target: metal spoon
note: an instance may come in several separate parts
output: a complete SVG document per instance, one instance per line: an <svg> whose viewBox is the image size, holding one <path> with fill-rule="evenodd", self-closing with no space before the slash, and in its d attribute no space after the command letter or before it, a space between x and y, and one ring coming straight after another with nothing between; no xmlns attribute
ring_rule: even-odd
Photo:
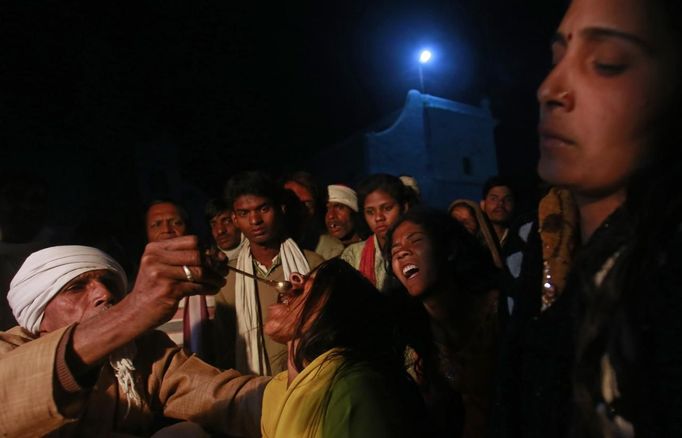
<svg viewBox="0 0 682 438"><path fill-rule="evenodd" d="M261 278L253 274L251 274L231 266L227 265L227 268L246 276L274 287L279 293L284 293L290 291L292 288L292 283L288 281L278 281Z"/></svg>

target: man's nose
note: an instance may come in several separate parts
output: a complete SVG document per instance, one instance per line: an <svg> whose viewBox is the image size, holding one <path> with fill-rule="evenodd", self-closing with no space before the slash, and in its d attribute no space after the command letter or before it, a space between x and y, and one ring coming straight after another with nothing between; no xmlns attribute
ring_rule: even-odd
<svg viewBox="0 0 682 438"><path fill-rule="evenodd" d="M252 212L249 217L251 225L252 224L258 224L262 222L262 217L260 213L258 212Z"/></svg>
<svg viewBox="0 0 682 438"><path fill-rule="evenodd" d="M92 280L88 286L89 297L91 301L95 307L105 304L114 304L117 300L117 295L112 292L109 287L100 281L96 280Z"/></svg>
<svg viewBox="0 0 682 438"><path fill-rule="evenodd" d="M162 232L168 233L173 232L173 228L170 222L163 222L161 228L162 228Z"/></svg>

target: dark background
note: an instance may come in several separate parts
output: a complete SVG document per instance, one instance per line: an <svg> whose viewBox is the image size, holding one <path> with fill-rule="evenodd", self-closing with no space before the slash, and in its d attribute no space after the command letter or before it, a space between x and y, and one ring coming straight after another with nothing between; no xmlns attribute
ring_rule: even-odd
<svg viewBox="0 0 682 438"><path fill-rule="evenodd" d="M69 1L26 1L0 2L0 110L1 172L24 171L42 175L50 187L52 221L66 225L85 222L126 234L142 224L140 215L148 194L140 193L140 180L155 181L154 173L168 163L179 179L212 196L220 193L224 181L237 170L260 168L276 173L307 167L307 158L321 148L335 143L401 107L409 89L419 87L416 57L424 45L434 50L434 61L423 70L427 93L473 104L489 98L494 117L499 121L496 133L500 173L514 177L525 190L535 185L537 107L534 92L549 66L549 39L561 16L563 2L491 0L348 0L341 2L240 2L218 1L184 2L139 1L84 4ZM324 175L324 169L307 169Z"/></svg>

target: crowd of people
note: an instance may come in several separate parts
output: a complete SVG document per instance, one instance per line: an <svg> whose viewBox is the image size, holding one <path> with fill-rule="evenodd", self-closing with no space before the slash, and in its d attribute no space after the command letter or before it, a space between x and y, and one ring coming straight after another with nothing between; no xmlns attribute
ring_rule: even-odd
<svg viewBox="0 0 682 438"><path fill-rule="evenodd" d="M213 240L207 246L194 235L187 210L175 199L158 199L148 205L145 218L147 244L140 260L123 265L101 249L83 245L37 246L30 243L38 231L39 214L25 215L8 194L15 185L45 201L40 186L3 182L0 192L2 242L22 249L3 259L2 278L8 309L3 309L0 337L0 436L110 436L414 437L655 437L682 436L682 324L682 295L679 291L682 199L673 192L682 169L679 128L682 60L681 4L674 0L572 0L552 41L553 67L538 89L540 153L539 174L547 184L531 220L520 220L514 183L498 175L484 182L480 200L460 199L454 193L448 210L431 209L420 201L418 181L404 175L372 174L354 187L343 183L321 187L312 174L297 171L278 180L261 171L239 172L226 181L223 196L207 203L204 216Z"/></svg>

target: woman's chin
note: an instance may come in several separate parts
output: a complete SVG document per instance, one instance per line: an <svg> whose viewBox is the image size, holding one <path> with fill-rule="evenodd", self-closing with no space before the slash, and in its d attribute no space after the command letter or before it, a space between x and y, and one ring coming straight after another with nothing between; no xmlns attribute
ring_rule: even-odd
<svg viewBox="0 0 682 438"><path fill-rule="evenodd" d="M268 337L275 342L282 344L286 344L290 340L290 336L288 336L283 332L281 325L268 320L263 327L263 333Z"/></svg>
<svg viewBox="0 0 682 438"><path fill-rule="evenodd" d="M407 290L409 295L414 298L419 298L424 294L425 290L421 285L411 285L406 288Z"/></svg>

